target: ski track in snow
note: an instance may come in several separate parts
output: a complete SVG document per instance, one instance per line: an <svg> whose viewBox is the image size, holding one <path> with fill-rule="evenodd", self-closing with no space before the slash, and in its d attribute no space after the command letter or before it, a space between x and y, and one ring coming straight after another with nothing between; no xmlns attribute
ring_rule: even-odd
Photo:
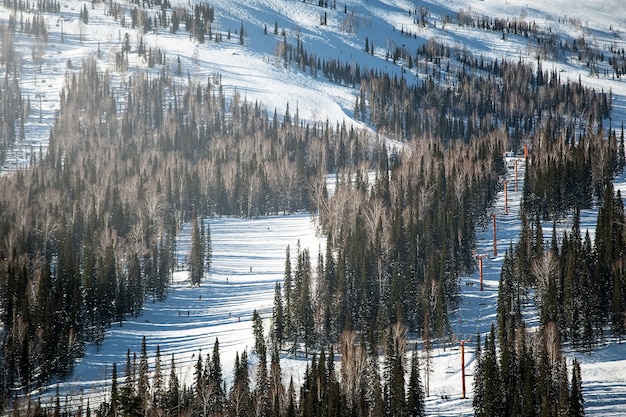
<svg viewBox="0 0 626 417"><path fill-rule="evenodd" d="M318 239L315 233L315 226L307 213L297 215L265 217L253 220L229 218L217 218L205 220L210 224L213 250L213 262L209 273L199 286L190 286L187 270L176 271L165 302L146 301L143 314L136 318L130 317L120 325L115 323L106 333L105 340L100 349L89 345L83 359L78 362L71 377L59 382L62 395L75 396L74 401L84 401L88 398L100 401L107 400L110 393L110 380L113 363L117 363L118 377L123 379L127 349L139 356L143 335L146 339L151 374L154 368L154 359L158 344L166 381L169 374L170 361L173 354L180 382L192 387L194 366L201 351L204 362L207 354L212 353L215 340L219 340L220 354L225 380L230 382L236 353L249 352L255 342L252 336L252 315L255 308L264 320L265 330L269 329L276 282L283 281L286 251L288 245L294 269L298 246L309 250L312 264L316 265L318 250L325 247L325 239ZM178 258L182 263L190 249L190 225L186 223L178 243ZM286 378L293 376L297 382L302 360L295 358L286 362L283 372ZM53 389L47 395L52 402Z"/></svg>

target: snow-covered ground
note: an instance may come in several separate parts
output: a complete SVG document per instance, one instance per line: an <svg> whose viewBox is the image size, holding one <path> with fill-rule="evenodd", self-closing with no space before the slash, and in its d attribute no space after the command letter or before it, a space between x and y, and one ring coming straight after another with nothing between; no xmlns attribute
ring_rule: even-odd
<svg viewBox="0 0 626 417"><path fill-rule="evenodd" d="M261 313L267 331L271 314L275 283L283 279L286 249L289 244L293 263L298 246L309 249L313 266L320 249L324 250L324 239L316 234L316 227L308 213L247 220L227 218L210 219L213 253L213 265L205 281L198 287L189 286L187 271L177 271L167 301L146 304L143 316L110 328L101 349L90 347L71 378L61 384L62 392L76 394L76 402L89 398L106 399L110 389L110 374L113 362L118 363L118 372L122 372L127 349L138 354L143 336L147 338L148 352L152 365L156 346L160 347L162 360L167 367L173 353L180 380L192 385L194 364L200 351L205 355L212 350L215 339L219 338L221 359L226 380L231 380L235 354L250 350L253 344L251 315L255 308ZM475 334L486 334L495 317L499 275L505 252L511 242L516 243L520 228L518 215L524 164L520 162L518 189L516 193L513 170L509 171L506 210L503 190L499 194L495 205L498 255L494 255L492 222L479 234L477 254L483 254L483 291L480 291L479 271L461 279L462 302L451 318L454 342L445 346L437 345L433 352L432 373L428 377L430 390L426 404L429 415L456 416L473 416L472 400ZM586 414L601 416L626 415L626 349L615 341L588 354L568 352L569 361L576 357L581 363ZM284 358L282 365L285 377L300 381L307 361L301 358ZM181 261L189 252L189 225L185 225L179 243L179 257ZM461 340L465 340L466 398L462 399ZM595 216L589 213L582 220L581 230L595 228ZM531 312L528 317L530 326L536 323Z"/></svg>
<svg viewBox="0 0 626 417"><path fill-rule="evenodd" d="M494 253L493 222L489 223L483 231L478 233L477 255L483 255L483 291L480 290L480 273L478 267L474 274L461 278L461 302L450 323L456 339L468 341L465 347L466 374L473 374L475 334L488 334L491 324L497 322L496 311L500 272L506 250L517 242L522 227L519 216L525 163L521 158L518 162L518 182L516 190L514 169L507 173L507 193L506 197L503 189L499 192L493 210L496 215L496 244ZM588 354L565 349L569 365L575 357L580 362L586 414L600 416L626 416L626 346L610 338L605 345ZM442 393L439 398L431 398L426 402L432 415L473 415L471 404L473 381L471 377L465 380L470 400L460 400L462 391L460 342L451 352L438 352L437 359L439 376L435 379L444 384L439 385ZM586 210L581 213L581 234L589 231L593 240L598 210ZM528 305L523 313L528 329L538 325L538 318L532 305ZM571 219L564 219L557 232L561 238L563 229L568 231L572 224ZM551 240L551 224L544 224L544 239ZM616 179L616 188L625 187L626 176ZM442 400L441 395L448 395L451 400Z"/></svg>
<svg viewBox="0 0 626 417"><path fill-rule="evenodd" d="M557 0L530 3L526 0L366 0L347 0L337 3L337 9L324 9L308 2L288 0L222 0L215 2L216 28L224 34L224 42L197 44L183 31L176 36L163 29L142 35L146 47L162 48L172 69L179 55L184 68L179 82L186 83L187 77L204 81L218 75L227 95L237 90L247 101L260 101L269 109L276 108L279 115L284 114L287 104L305 120L361 124L351 120L356 91L348 86L339 86L280 64L274 54L284 32L290 44L300 38L306 49L323 59L332 58L400 74L401 68L384 59L387 49L402 44L412 51L432 37L458 51L467 48L470 53L492 58L537 62L537 52L523 37L507 36L443 22L448 15L456 17L460 11L472 15L526 20L574 39L583 37L597 46L610 45L625 49L626 9L620 0ZM186 282L186 271L178 271L165 303L148 303L142 316L110 329L100 350L91 346L71 377L60 384L63 392L106 397L112 363L124 364L127 349L138 353L142 336L146 335L151 359L158 344L165 364L174 353L181 379L190 382L195 354L210 351L217 336L226 377L230 377L234 354L252 346L251 313L256 307L267 320L272 306L274 283L282 279L286 247L290 244L293 255L298 242L311 251L313 265L324 238L318 238L307 214L251 220L211 219L214 261L213 268L201 286L192 288ZM30 98L32 113L25 123L25 139L14 148L1 170L4 174L29 165L32 155L44 152L67 71L76 70L86 56L98 56L100 66L119 80L147 69L135 52L141 31L122 26L106 13L106 4L67 0L61 2L61 15L42 13L47 25L49 40L40 59L32 59L38 42L24 34L17 34L16 49L21 56L20 81L23 94ZM519 196L511 179L508 186L509 214L504 214L504 194L500 192L494 211L497 215L498 254L494 257L491 224L479 234L477 253L490 255L484 258L484 291L479 291L478 272L461 280L462 302L451 323L456 338L469 340L477 332L486 332L495 317L497 286L503 254L510 242L516 242L519 231ZM612 341L589 355L569 353L581 361L587 415L626 415L626 348ZM436 350L430 382L429 413L437 415L472 415L471 400L461 399L460 352L457 345ZM576 80L613 94L612 126L617 127L626 119L626 83L622 80L591 75L585 64L572 58L540 56L544 70L558 69L563 82ZM112 62L126 32L132 44L129 70L118 74ZM417 26L408 11L423 7L429 10L427 26ZM582 230L595 228L595 210L584 214ZM297 381L303 360L292 360L285 373L292 372ZM471 375L474 349L470 340L466 347L466 361ZM79 12L83 4L89 7L89 24L80 23ZM184 229L179 248L182 258L189 246ZM0 22L6 24L10 13L0 5ZM237 32L243 22L245 45L239 45ZM366 37L375 50L374 57L364 51ZM626 189L626 179L620 178L615 188ZM322 14L327 13L327 26L319 25ZM187 0L174 0L173 5L188 6ZM467 392L471 399L471 378L467 377ZM230 29L234 39L227 41L225 34ZM32 19L33 13L23 12L23 17ZM272 34L276 23L280 35ZM408 30L414 37L401 34Z"/></svg>
<svg viewBox="0 0 626 417"><path fill-rule="evenodd" d="M255 308L264 320L264 328L269 329L276 282L283 280L287 248L289 247L292 264L296 260L298 247L309 250L312 264L316 264L319 249L325 250L325 239L316 237L315 227L307 213L289 216L266 217L254 220L227 218L209 219L213 247L212 266L201 285L192 287L188 279L189 271L181 270L175 272L166 302L147 301L142 315L123 322L122 326L115 325L107 331L104 343L100 348L90 346L82 360L77 364L72 376L60 384L61 392L75 397L75 401L90 399L105 400L110 393L112 364L117 363L119 376L123 375L127 349L139 355L143 336L146 337L148 355L153 366L157 344L160 349L162 364L168 369L173 354L180 381L188 386L193 385L193 368L201 351L204 358L212 350L217 337L219 341L220 353L225 379L230 381L236 353L241 354L245 349L249 354L254 342L252 335L252 315ZM183 230L178 245L178 254L182 266L190 248L190 231L188 223ZM301 360L295 358L282 364L285 377L300 381L302 367L297 365ZM296 367L294 372L290 371L290 364Z"/></svg>

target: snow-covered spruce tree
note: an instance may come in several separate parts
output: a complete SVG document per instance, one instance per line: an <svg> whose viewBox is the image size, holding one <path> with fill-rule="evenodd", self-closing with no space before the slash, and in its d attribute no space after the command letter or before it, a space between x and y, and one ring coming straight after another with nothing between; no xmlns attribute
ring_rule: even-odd
<svg viewBox="0 0 626 417"><path fill-rule="evenodd" d="M410 372L407 391L407 397L406 401L407 407L407 415L410 417L421 417L426 415L424 389L421 381L419 361L419 354L417 345L413 348Z"/></svg>
<svg viewBox="0 0 626 417"><path fill-rule="evenodd" d="M312 271L308 249L298 250L298 258L293 280L293 298L292 302L293 322L293 327L292 342L296 350L301 342L304 344L305 356L313 345L315 338L315 330L313 314L312 285Z"/></svg>
<svg viewBox="0 0 626 417"><path fill-rule="evenodd" d="M206 367L203 362L201 349L199 349L195 367L194 370L194 385L193 389L194 395L194 405L193 403L194 412L201 415L207 415L209 411L209 398L207 386L208 372L206 368L209 364L207 363ZM209 355L207 361L211 360Z"/></svg>
<svg viewBox="0 0 626 417"><path fill-rule="evenodd" d="M170 370L167 389L165 393L165 400L164 404L168 413L170 414L177 415L180 409L181 403L181 388L175 362L174 354L172 354L170 362Z"/></svg>
<svg viewBox="0 0 626 417"><path fill-rule="evenodd" d="M107 414L108 415L114 416L118 415L120 408L120 395L118 387L117 372L117 364L113 363L112 369L111 380L111 388L110 403L108 407Z"/></svg>
<svg viewBox="0 0 626 417"><path fill-rule="evenodd" d="M619 191L616 197L612 182L608 181L604 189L602 205L598 213L595 241L596 265L596 291L598 295L598 304L600 311L598 330L602 331L601 327L610 322L611 318L620 318L620 310L624 310L623 294L614 294L614 289L621 293L621 284L615 285L615 280L621 278L624 268L616 268L616 264L620 266L622 249L626 244L623 239L626 234L626 225L624 221L624 210L622 200ZM613 330L621 331L619 323Z"/></svg>
<svg viewBox="0 0 626 417"><path fill-rule="evenodd" d="M482 408L483 398L483 393L485 388L484 369L481 341L480 333L476 333L475 354L475 361L473 383L473 395L472 404L475 412Z"/></svg>
<svg viewBox="0 0 626 417"><path fill-rule="evenodd" d="M272 405L270 400L268 375L267 368L267 356L265 347L263 345L258 352L259 359L256 376L256 383L253 395L253 403L254 415L257 417L268 417L272 416Z"/></svg>
<svg viewBox="0 0 626 417"><path fill-rule="evenodd" d="M145 414L148 409L148 405L150 401L150 396L149 365L147 353L147 343L145 335L142 338L139 367L137 377L137 394L140 400L139 403L140 410Z"/></svg>
<svg viewBox="0 0 626 417"><path fill-rule="evenodd" d="M496 350L496 338L494 326L492 324L490 333L486 338L479 362L477 364L477 371L478 379L477 386L478 396L481 401L474 401L474 410L476 417L490 417L503 415L502 410L503 387Z"/></svg>
<svg viewBox="0 0 626 417"><path fill-rule="evenodd" d="M211 233L210 224L211 223L207 222L206 229L204 237L205 255L205 267L207 272L209 272L212 264L213 250Z"/></svg>
<svg viewBox="0 0 626 417"><path fill-rule="evenodd" d="M321 349L318 361L317 354L313 354L313 358L305 373L304 382L301 388L300 404L299 408L301 416L306 417L341 415L349 415L349 407L348 403L353 401L360 406L363 406L363 402L359 398L348 400L342 397L342 393L335 375L334 370L333 360L330 356L326 358L325 349ZM364 409L355 409L354 412L362 415L366 415Z"/></svg>
<svg viewBox="0 0 626 417"><path fill-rule="evenodd" d="M262 319L260 315L255 308L253 312L252 320L254 343L254 351L260 356L267 354L267 350L265 340L263 324Z"/></svg>
<svg viewBox="0 0 626 417"><path fill-rule="evenodd" d="M199 285L204 274L204 267L205 263L204 258L204 245L201 236L201 229L198 218L194 217L192 221L191 248L189 256L189 273L190 283L193 285Z"/></svg>
<svg viewBox="0 0 626 417"><path fill-rule="evenodd" d="M165 382L163 373L161 356L160 351L160 345L157 345L155 355L155 361L153 379L153 383L152 398L151 398L153 410L160 412L164 412L165 408Z"/></svg>
<svg viewBox="0 0 626 417"><path fill-rule="evenodd" d="M280 362L279 349L275 346L272 350L270 365L269 386L269 398L273 415L278 416L283 415L286 406L285 402L286 398L286 394L282 379L282 372Z"/></svg>
<svg viewBox="0 0 626 417"><path fill-rule="evenodd" d="M234 378L233 383L230 389L229 396L229 415L234 416L248 416L253 415L252 399L249 381L248 357L246 351L243 351L240 358L238 352L235 357Z"/></svg>
<svg viewBox="0 0 626 417"><path fill-rule="evenodd" d="M219 341L216 337L211 355L211 361L207 360L208 374L207 382L209 397L209 412L219 415L227 406L227 402L222 370L221 359L219 349ZM247 364L246 366L246 373L247 371Z"/></svg>
<svg viewBox="0 0 626 417"><path fill-rule="evenodd" d="M582 417L585 415L584 406L584 400L582 390L582 384L580 364L575 358L572 366L572 371L571 388L569 400L569 417Z"/></svg>
<svg viewBox="0 0 626 417"><path fill-rule="evenodd" d="M406 347L406 328L401 322L397 322L388 329L384 365L383 376L386 389L388 393L388 401L386 405L387 411L387 415L402 416L407 416L405 385L405 363L406 359L405 355Z"/></svg>
<svg viewBox="0 0 626 417"><path fill-rule="evenodd" d="M280 282L275 283L275 290L272 314L272 320L270 334L270 339L273 349L282 350L285 337L285 314L283 304L281 286Z"/></svg>
<svg viewBox="0 0 626 417"><path fill-rule="evenodd" d="M294 290L292 270L292 266L290 258L290 246L288 245L286 249L285 260L285 264L283 280L284 313L284 340L291 344L290 350L295 353L296 347L293 341L297 333L295 328L294 311L293 305L294 299Z"/></svg>
<svg viewBox="0 0 626 417"><path fill-rule="evenodd" d="M119 392L121 414L129 416L131 415L140 409L140 398L136 395L135 382L135 371L132 366L130 349L127 349L126 362L124 373L124 383Z"/></svg>

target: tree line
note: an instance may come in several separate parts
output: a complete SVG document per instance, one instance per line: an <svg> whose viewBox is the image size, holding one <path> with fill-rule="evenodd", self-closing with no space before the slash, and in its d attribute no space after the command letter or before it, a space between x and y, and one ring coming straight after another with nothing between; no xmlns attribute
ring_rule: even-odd
<svg viewBox="0 0 626 417"><path fill-rule="evenodd" d="M586 26L578 16L557 16L556 25L564 25L571 29L573 33L581 33L577 36L560 33L549 24L542 26L535 21L528 19L527 11L523 9L519 17L493 17L486 15L478 15L470 9L461 8L454 14L450 13L443 16L440 20L431 15L430 10L423 6L418 9L408 10L408 16L414 16L414 25L423 27L428 25L436 29L438 20L442 29L452 24L462 27L469 27L480 30L500 33L503 41L512 38L526 42L536 55L545 59L557 60L562 59L576 59L581 66L588 69L590 75L598 77L602 76L614 79L621 79L626 69L624 49L619 47L613 42L601 45L589 40L585 35ZM412 36L410 27L401 27L402 32ZM608 29L611 33L616 31L611 24Z"/></svg>
<svg viewBox="0 0 626 417"><path fill-rule="evenodd" d="M328 166L349 165L364 158L370 150L366 135L342 125L333 126L328 123L305 126L289 109L282 118L256 103L247 103L237 92L230 99L225 96L217 78L203 84L178 84L164 69L158 77L138 76L123 80L113 87L110 73L98 71L95 58L84 62L80 71L67 73L65 86L61 92L61 110L52 131L47 155L37 164L0 179L2 194L0 225L3 238L0 261L3 335L0 380L5 404L8 392L27 392L71 371L73 362L82 355L85 343L100 343L107 325L141 313L144 300L164 300L171 274L175 267L176 237L183 222L215 215L255 216L274 213L289 213L309 207L308 187ZM193 252L193 282L198 282L207 266L201 252ZM210 233L204 226L194 230L206 235Z"/></svg>
<svg viewBox="0 0 626 417"><path fill-rule="evenodd" d="M297 386L292 375L288 380L281 367L279 346L268 344L260 318L255 310L253 322L256 334L254 350L236 353L232 376L223 375L218 339L206 353L200 348L193 370L193 382L189 386L181 379L175 355L163 357L160 346L156 346L154 358L149 359L147 339L143 338L139 354L128 349L124 368L112 363L109 393L101 403L66 398L62 399L58 392L49 404L27 399L22 402L17 398L13 404L13 415L40 416L92 415L105 417L122 416L266 416L285 417L326 415L335 416L369 415L378 416L425 416L424 387L421 380L419 356L416 345L409 356L406 328L399 322L388 328L384 362L379 366L378 356L370 354L365 343L357 340L357 332L347 332L342 335L338 351L332 346L324 347L313 355L303 375L303 382ZM251 356L257 358L252 365Z"/></svg>
<svg viewBox="0 0 626 417"><path fill-rule="evenodd" d="M313 267L306 251L299 252L294 271L288 254L281 292L277 293L275 311L283 311L282 317L274 317L279 341L286 340L292 350L302 342L307 349L336 341L343 331L360 331L372 346L380 347L384 341L381 334L397 317L413 332L444 338L451 334L448 322L448 312L458 301L458 276L474 267L475 230L485 217L499 186L498 177L504 174L503 144L496 134L467 146L460 143L452 144L447 148L438 141L414 143L414 147L396 157L391 157L384 143L378 151L379 164L375 171L375 178L369 180L367 166L340 170L332 198L328 196L325 182L317 184L314 190L320 224L327 237L327 250L317 260L316 293L310 283Z"/></svg>
<svg viewBox="0 0 626 417"><path fill-rule="evenodd" d="M573 208L573 226L559 237L554 220L551 242L544 242L542 224L537 214L532 222L524 213L518 245L508 253L502 269L499 317L521 321L521 303L530 298L530 293L534 293L534 301L538 308L542 327L553 326L557 331L559 345L568 343L576 349L589 352L606 341L609 334L621 341L625 332L626 308L625 278L623 270L624 222L624 209L621 193L614 191L612 182L607 182L599 206L595 238L590 237L589 231L582 233L580 223L580 208Z"/></svg>
<svg viewBox="0 0 626 417"><path fill-rule="evenodd" d="M566 358L552 344L549 327L545 328L543 334L537 344L529 341L524 328L508 328L504 334L496 334L492 325L491 331L481 346L481 336L477 336L475 357L473 406L476 417L489 416L558 416L565 415L573 417L584 416L584 399L582 393L582 383L580 365L575 358L571 366L571 378L569 377Z"/></svg>
<svg viewBox="0 0 626 417"><path fill-rule="evenodd" d="M584 333L590 327L593 346L609 323L617 335L624 308L624 282L621 265L622 209L609 186L611 177L623 163L623 145L612 130L607 141L598 127L610 111L610 93L592 91L579 82L563 82L557 73L522 63L487 61L459 51L456 66L449 64L450 49L433 41L418 50L423 66L433 73L421 79L362 70L350 63L324 62L307 53L301 42L293 49L283 36L281 57L337 82L359 88L354 113L384 133L406 139L403 149L390 149L384 140L338 122L305 123L288 105L283 115L234 93L227 97L217 75L202 82L171 77L165 56L155 61L158 71L113 82L111 73L99 71L95 58L84 62L80 71L68 71L47 155L36 165L0 179L0 234L5 237L0 248L0 295L4 328L0 359L0 385L4 406L12 401L10 393L25 393L71 371L73 362L82 355L86 342L100 343L106 327L140 313L145 300L164 300L175 262L176 237L183 222L192 222L191 283L199 283L210 259L210 232L198 219L226 214L246 217L306 210L316 213L329 243L313 267L307 250L298 250L295 266L287 256L283 284L276 287L271 349L318 354L307 389L291 410L311 410L327 406L382 415L392 410L413 410L418 393L401 384L407 367L401 335L419 335L426 345L451 337L448 314L458 300L458 277L474 268L475 229L484 223L505 171L503 151L530 143L524 203L525 216L536 223L532 234L525 218L520 243L506 259L501 281L502 333L526 292L513 297L504 288L539 289L542 325L587 344ZM604 203L597 225L612 239L597 238L593 249L573 233L550 253L562 260L560 275L550 272L542 282L532 265L544 262L539 222L588 205L601 195ZM337 379L345 394L320 401L322 388L336 386L321 352L341 343L354 368L366 373ZM153 405L170 411L190 408L195 395L174 384L176 406ZM380 390L362 384L382 373L370 361L383 351L388 356ZM206 27L214 17L209 6L178 16L198 21L189 25ZM605 303L598 310L586 310L574 291L593 287L594 300ZM242 373L237 385L246 393L248 359L242 355L236 368ZM410 56L400 48L389 57L404 65ZM337 174L333 194L328 195L327 173ZM441 87L445 75L457 77L454 87ZM138 8L131 16L135 25L146 24ZM265 394L255 412L264 413L268 405ZM248 400L228 406L249 411ZM207 359L203 374L215 366L215 358ZM540 379L559 387L560 379ZM110 13L123 13L110 2ZM587 264L574 264L574 253ZM358 346L361 354L346 350Z"/></svg>

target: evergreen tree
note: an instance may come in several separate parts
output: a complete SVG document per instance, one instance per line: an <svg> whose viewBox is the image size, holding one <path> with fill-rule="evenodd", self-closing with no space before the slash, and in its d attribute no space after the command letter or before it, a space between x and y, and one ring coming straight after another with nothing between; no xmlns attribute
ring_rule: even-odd
<svg viewBox="0 0 626 417"><path fill-rule="evenodd" d="M111 401L108 414L109 417L114 417L118 416L118 414L120 407L120 398L117 383L118 385L117 376L117 364L113 363L111 378ZM58 390L57 392L57 400L58 398Z"/></svg>
<svg viewBox="0 0 626 417"><path fill-rule="evenodd" d="M345 406L346 402L341 393L341 388L335 370L335 355L331 344L329 351L325 369L327 382L326 387L326 402L328 410L328 415L339 415L347 413L347 410ZM375 384L376 380L370 380L371 385ZM376 417L376 415L373 411L370 415ZM380 392L380 385L378 385L378 392Z"/></svg>
<svg viewBox="0 0 626 417"><path fill-rule="evenodd" d="M138 368L137 389L137 394L140 399L140 410L143 414L147 410L150 397L149 369L146 338L147 337L143 336L141 345L139 369Z"/></svg>
<svg viewBox="0 0 626 417"><path fill-rule="evenodd" d="M530 223L525 211L522 210L521 217L521 231L517 246L515 248L514 265L515 273L514 277L517 283L526 286L530 283L530 262L533 251L533 237L531 234Z"/></svg>
<svg viewBox="0 0 626 417"><path fill-rule="evenodd" d="M315 330L313 317L314 313L312 299L312 272L308 248L299 252L297 265L294 277L296 303L294 306L296 314L296 336L293 341L296 347L300 341L304 342L305 356L308 356L308 350L313 344L315 336Z"/></svg>
<svg viewBox="0 0 626 417"><path fill-rule="evenodd" d="M582 390L582 386L581 371L579 362L574 358L573 365L570 396L569 399L569 417L581 417L585 415L584 408L584 400Z"/></svg>
<svg viewBox="0 0 626 417"><path fill-rule="evenodd" d="M316 354L314 354L310 364L307 364L304 374L304 379L300 389L300 404L299 408L301 417L314 417L319 413L321 414L319 409L318 384L315 373L316 369Z"/></svg>
<svg viewBox="0 0 626 417"><path fill-rule="evenodd" d="M368 382L366 385L366 390L364 398L368 411L372 417L383 417L385 410L385 405L383 401L383 390L381 384L378 353L368 355L367 364L367 370L366 377Z"/></svg>
<svg viewBox="0 0 626 417"><path fill-rule="evenodd" d="M211 361L207 361L209 366L209 373L207 382L209 387L210 407L210 411L218 415L223 412L226 406L226 395L223 383L223 378L220 355L219 352L219 341L216 337L212 353Z"/></svg>
<svg viewBox="0 0 626 417"><path fill-rule="evenodd" d="M419 365L419 355L416 345L412 353L411 368L408 384L407 401L406 399L407 407L407 415L410 417L420 417L425 416L424 391L421 380Z"/></svg>
<svg viewBox="0 0 626 417"><path fill-rule="evenodd" d="M582 273L583 277L582 288L580 296L582 316L582 327L581 344L584 351L590 352L595 344L594 323L596 322L598 314L597 295L594 290L594 257L590 235L588 231L586 232L581 256L583 264L583 269Z"/></svg>
<svg viewBox="0 0 626 417"><path fill-rule="evenodd" d="M387 403L388 415L401 416L406 415L405 380L405 370L404 366L405 356L406 330L403 324L397 321L388 331L384 370L385 388L388 393L388 399Z"/></svg>
<svg viewBox="0 0 626 417"><path fill-rule="evenodd" d="M475 352L474 381L473 388L474 386L472 405L477 415L479 410L481 410L483 406L483 401L485 385L486 382L484 378L484 367L483 358L481 350L481 340L480 333L477 333L476 337Z"/></svg>
<svg viewBox="0 0 626 417"><path fill-rule="evenodd" d="M505 345L508 334L508 328L512 320L518 319L519 306L516 301L517 297L515 272L513 266L514 262L511 249L506 251L502 266L499 283L497 304L498 334L498 338L500 345Z"/></svg>
<svg viewBox="0 0 626 417"><path fill-rule="evenodd" d="M514 406L519 395L518 385L519 381L517 356L516 351L516 339L515 335L516 331L513 322L509 322L508 328L506 330L508 334L504 341L500 346L500 377L503 384L503 389L504 395L501 402L501 408L503 415L514 415Z"/></svg>
<svg viewBox="0 0 626 417"><path fill-rule="evenodd" d="M129 295L130 304L125 309L136 317L138 317L143 308L143 303L145 295L144 283L142 277L141 267L138 255L134 252L129 261L127 280L127 292Z"/></svg>
<svg viewBox="0 0 626 417"><path fill-rule="evenodd" d="M517 370L517 391L514 404L513 411L516 415L525 416L534 416L538 414L539 407L538 405L536 360L531 349L527 344L526 339L526 333L523 328L520 332L520 340L518 346L519 354L519 358Z"/></svg>
<svg viewBox="0 0 626 417"><path fill-rule="evenodd" d="M120 405L123 417L141 416L140 410L141 411L139 399L136 394L135 389L135 384L133 368L131 361L130 350L127 350L127 355L125 371L125 380L120 392Z"/></svg>
<svg viewBox="0 0 626 417"><path fill-rule="evenodd" d="M423 345L422 346L425 353L425 391L427 398L430 394L430 374L432 370L432 345L430 323L430 314L428 308L425 312L423 328L423 336L422 334Z"/></svg>
<svg viewBox="0 0 626 417"><path fill-rule="evenodd" d="M288 404L286 412L286 417L296 417L298 411L294 384L293 377L291 377L287 395L288 399Z"/></svg>
<svg viewBox="0 0 626 417"><path fill-rule="evenodd" d="M540 220L539 213L536 213L534 224L535 226L535 234L532 257L540 256L544 253L543 230L542 225Z"/></svg>
<svg viewBox="0 0 626 417"><path fill-rule="evenodd" d="M260 355L266 355L266 348L262 318L255 308L253 314L252 320L253 324L253 334L255 342L255 352Z"/></svg>
<svg viewBox="0 0 626 417"><path fill-rule="evenodd" d="M168 382L168 386L166 394L166 401L167 411L169 415L175 416L179 416L181 404L180 401L181 399L180 384L176 370L174 355L172 353L170 364L170 372Z"/></svg>
<svg viewBox="0 0 626 417"><path fill-rule="evenodd" d="M281 351L284 342L285 324L285 315L283 306L281 286L279 281L275 285L275 290L272 320L272 326L271 337L273 346L277 349Z"/></svg>
<svg viewBox="0 0 626 417"><path fill-rule="evenodd" d="M154 260L158 260L158 268L155 292L156 299L160 301L165 301L170 275L170 270L174 264L172 260L174 251L175 240L172 235L165 239L161 239L157 254L155 252Z"/></svg>
<svg viewBox="0 0 626 417"><path fill-rule="evenodd" d="M322 285L325 285L325 294L327 298L327 302L320 301L321 307L323 310L321 323L322 323L323 332L322 333L332 340L337 340L338 338L337 320L336 313L333 308L337 294L337 289L336 264L332 249L332 236L328 234L326 242L326 252L323 275ZM321 273L319 270L318 275Z"/></svg>
<svg viewBox="0 0 626 417"><path fill-rule="evenodd" d="M560 362L558 366L558 390L559 394L557 408L557 415L565 417L569 416L570 389L569 388L568 375L565 357L562 357Z"/></svg>
<svg viewBox="0 0 626 417"><path fill-rule="evenodd" d="M238 353L236 354L234 370L234 380L230 390L228 411L230 417L245 417L253 415L251 396L249 384L249 379L247 357L245 350L241 356L241 361Z"/></svg>
<svg viewBox="0 0 626 417"><path fill-rule="evenodd" d="M165 401L165 391L164 380L162 370L161 358L160 351L160 345L157 345L155 355L155 363L153 381L153 394L152 403L153 407L157 409L162 411L165 406L164 399Z"/></svg>
<svg viewBox="0 0 626 417"><path fill-rule="evenodd" d="M584 277L585 273L582 240L580 233L580 211L576 208L569 241L563 245L564 260L562 298L563 321L562 332L566 337L570 337L574 345L578 346L580 338L581 317L585 312L581 311L582 299Z"/></svg>
<svg viewBox="0 0 626 417"><path fill-rule="evenodd" d="M199 221L195 216L192 222L191 249L189 256L190 279L191 285L199 285L202 279L204 272L204 246L202 242Z"/></svg>
<svg viewBox="0 0 626 417"><path fill-rule="evenodd" d="M490 333L485 340L484 350L481 354L481 359L478 365L478 369L480 388L480 402L475 402L475 414L477 417L498 416L502 415L502 400L504 396L503 387L496 351L495 334L494 326L492 324Z"/></svg>
<svg viewBox="0 0 626 417"><path fill-rule="evenodd" d="M618 275L614 267L619 260L621 251L624 246L623 240L625 224L623 204L619 195L615 196L612 182L608 181L605 187L602 205L598 212L595 243L597 280L596 291L598 295L598 305L600 309L600 319L597 325L599 332L610 318L615 284L615 275Z"/></svg>
<svg viewBox="0 0 626 417"><path fill-rule="evenodd" d="M619 136L619 146L617 152L617 161L618 167L617 171L618 173L622 173L624 171L624 167L626 167L626 151L624 145L624 124L622 121L622 128L621 132Z"/></svg>
<svg viewBox="0 0 626 417"><path fill-rule="evenodd" d="M208 377L202 359L202 352L200 348L194 371L195 399L195 412L201 415L208 415L208 389L207 391Z"/></svg>
<svg viewBox="0 0 626 417"><path fill-rule="evenodd" d="M293 280L291 268L290 253L289 244L286 249L286 254L285 267L283 281L284 303L284 321L285 339L289 341L293 340L296 332L295 327L295 323L293 315L295 311L292 305L293 301ZM296 347L292 345L292 350L295 352Z"/></svg>
<svg viewBox="0 0 626 417"><path fill-rule="evenodd" d="M269 398L273 416L279 416L283 414L285 395L285 389L282 382L282 374L279 353L277 346L273 348L270 366L269 387Z"/></svg>
<svg viewBox="0 0 626 417"><path fill-rule="evenodd" d="M541 381L541 383L537 385L539 408L539 416L552 416L556 415L556 405L558 405L558 391L555 387L553 375L555 373L547 352L545 349L541 349L539 356L539 361L537 369L537 381Z"/></svg>
<svg viewBox="0 0 626 417"><path fill-rule="evenodd" d="M613 280L611 304L611 322L613 334L621 340L625 331L626 313L626 288L624 288L624 279L626 273L621 266L613 276ZM621 262L626 261L626 255L622 255Z"/></svg>
<svg viewBox="0 0 626 417"><path fill-rule="evenodd" d="M206 266L206 271L209 272L212 264L212 258L213 252L211 232L210 228L210 224L211 223L207 222L206 226L205 239L204 237L205 249L204 254Z"/></svg>
<svg viewBox="0 0 626 417"><path fill-rule="evenodd" d="M272 414L272 406L269 393L269 384L267 370L267 360L264 346L259 354L259 360L256 378L256 385L254 395L254 408L256 417L270 417Z"/></svg>

